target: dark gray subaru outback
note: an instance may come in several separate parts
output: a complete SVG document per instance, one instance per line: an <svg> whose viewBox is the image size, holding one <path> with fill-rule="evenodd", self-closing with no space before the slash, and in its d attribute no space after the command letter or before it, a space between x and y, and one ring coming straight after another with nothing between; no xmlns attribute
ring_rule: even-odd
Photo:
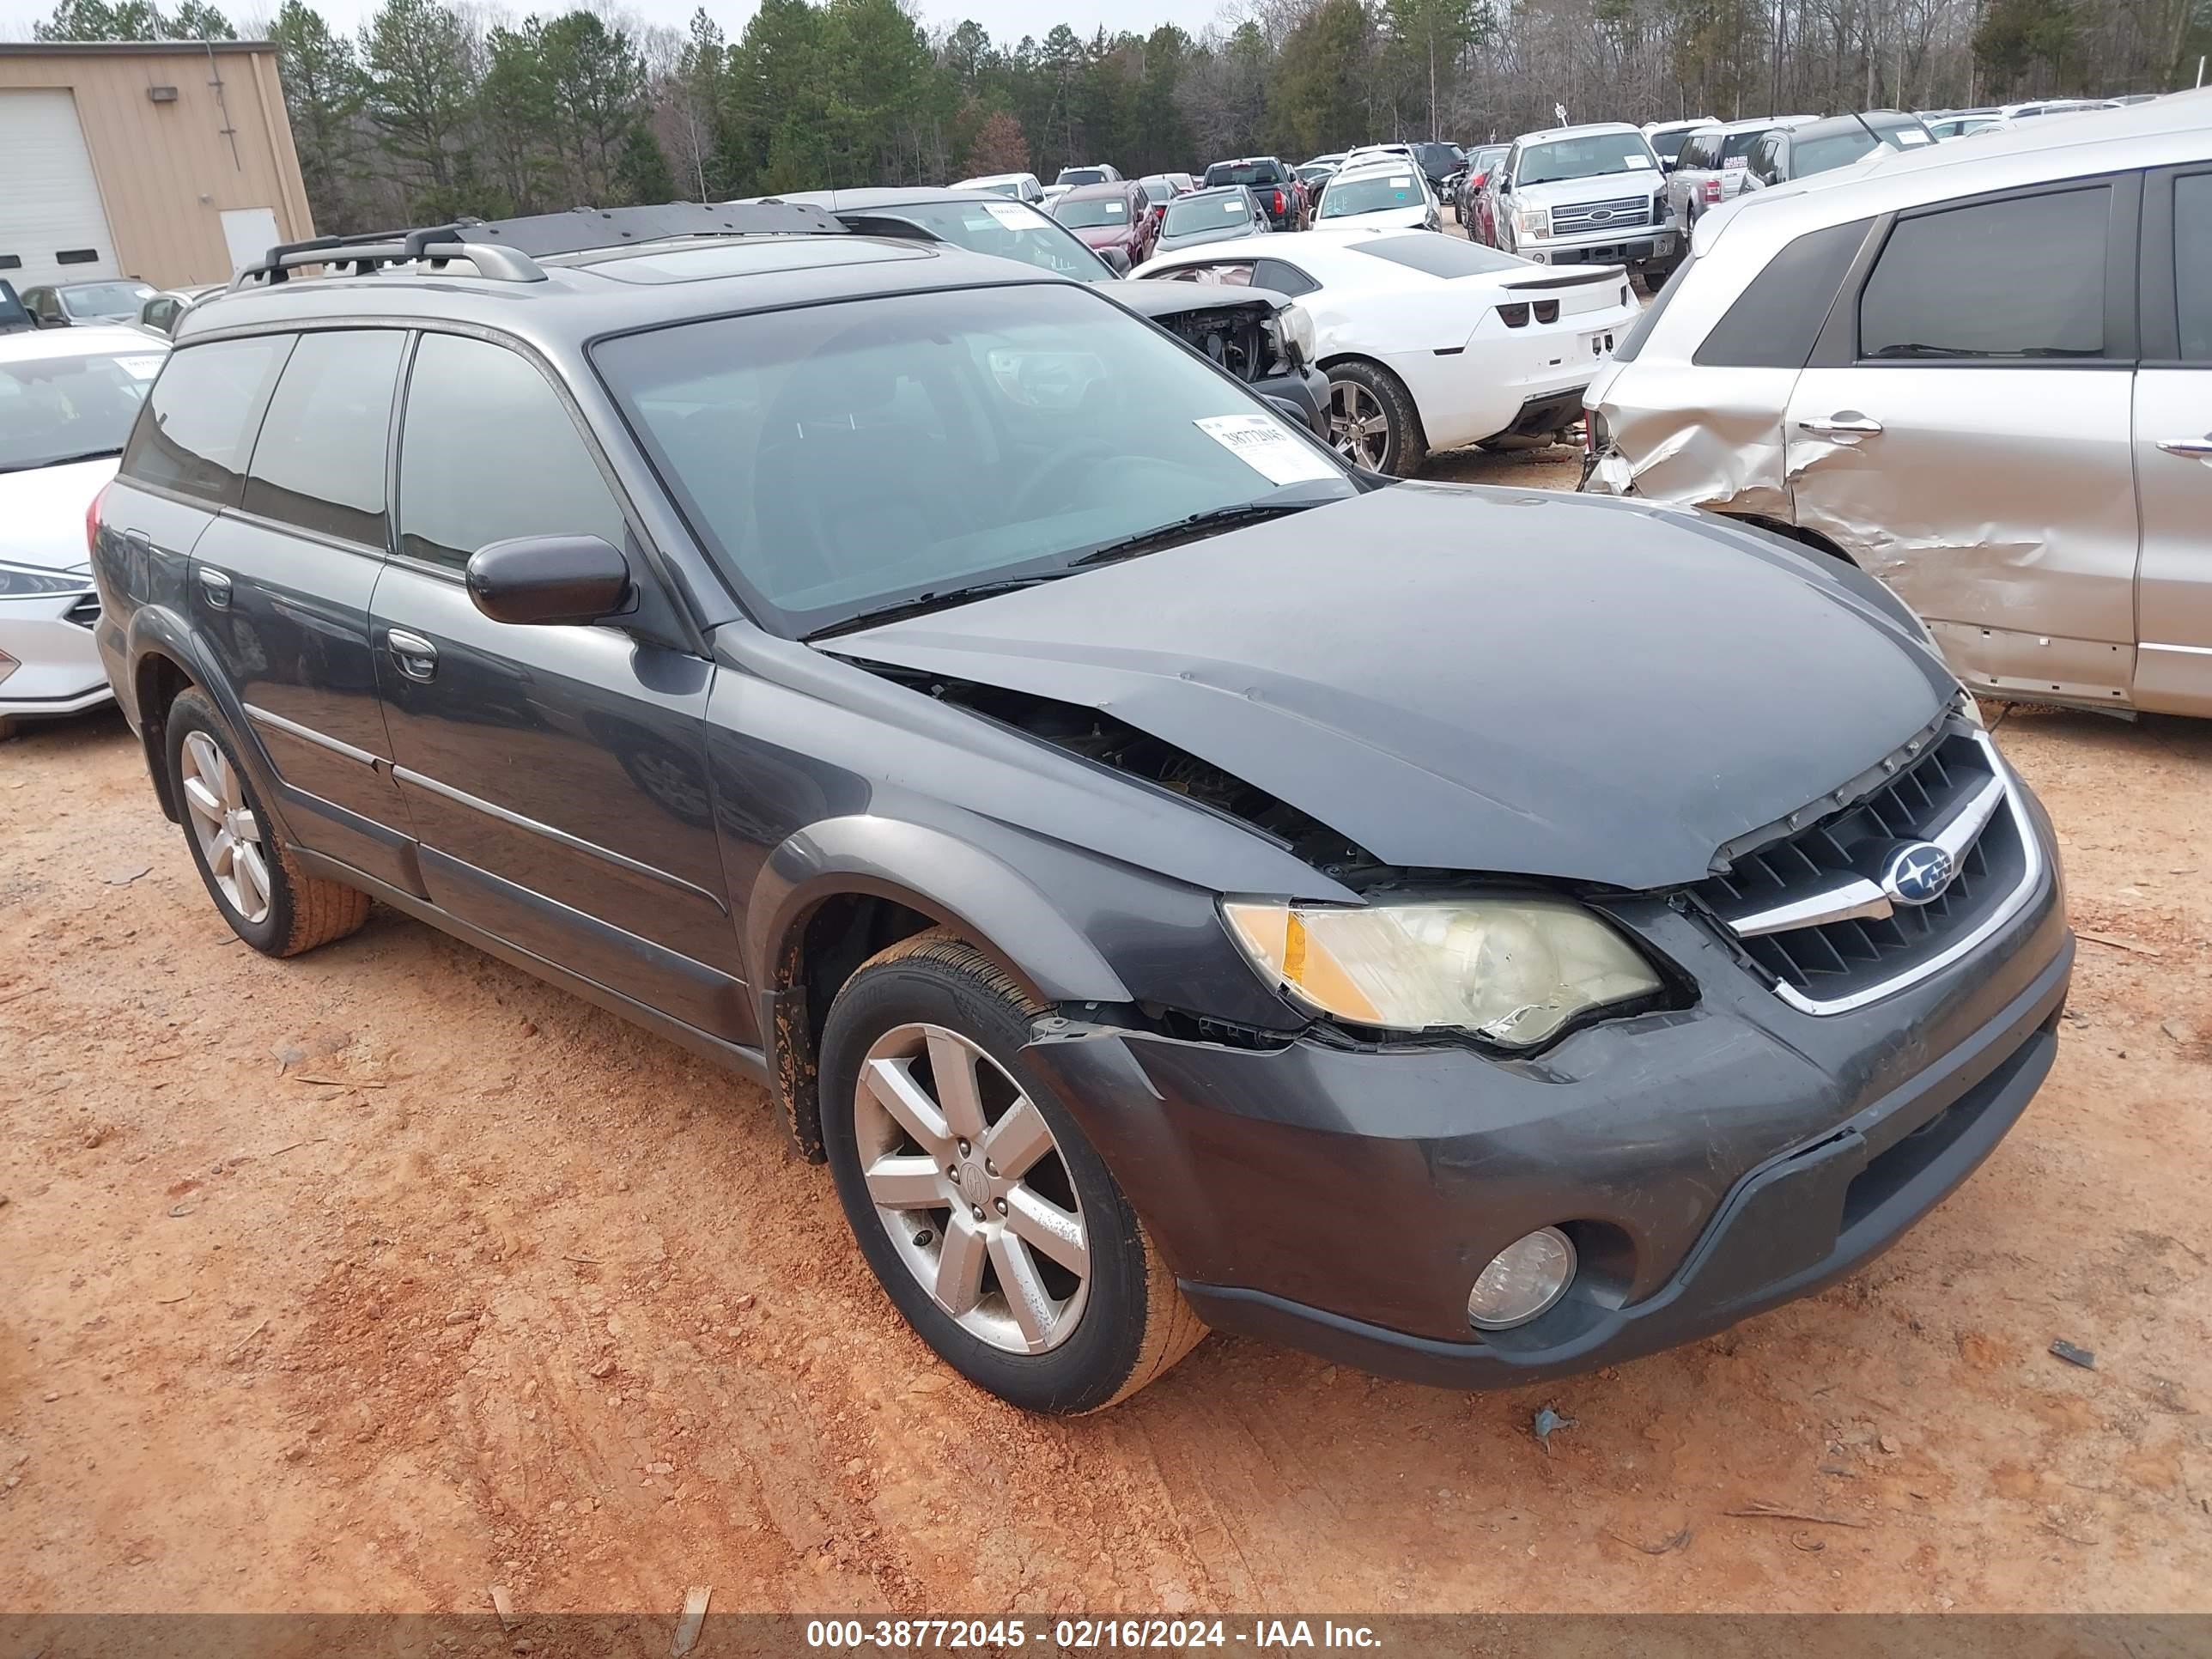
<svg viewBox="0 0 2212 1659"><path fill-rule="evenodd" d="M1425 1382L1487 1388L1593 1367L1710 1333L1863 1264L1965 1178L2017 1119L2049 1068L2072 958L2050 826L1911 617L1869 578L1756 532L1639 502L1392 483L1356 472L1215 367L1086 286L946 246L852 234L813 209L763 207L573 215L282 251L187 321L91 525L106 659L161 795L230 927L272 957L341 939L381 899L763 1083L807 1153L826 1158L862 1252L913 1327L963 1374L1023 1407L1068 1413L1109 1405L1163 1372L1209 1327L1260 1334Z"/></svg>

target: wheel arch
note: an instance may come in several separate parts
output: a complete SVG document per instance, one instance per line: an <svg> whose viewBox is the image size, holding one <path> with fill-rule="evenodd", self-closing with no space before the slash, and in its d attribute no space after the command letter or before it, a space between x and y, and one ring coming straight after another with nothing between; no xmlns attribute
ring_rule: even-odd
<svg viewBox="0 0 2212 1659"><path fill-rule="evenodd" d="M831 1002L856 969L877 952L916 933L942 928L972 945L1003 969L1030 1000L1044 1006L1064 1000L1124 1002L1130 994L1084 934L1020 872L973 843L930 827L856 816L819 823L783 842L766 863L746 906L747 961L752 964L768 1067L794 1140L807 1158L821 1158L818 1041Z"/></svg>

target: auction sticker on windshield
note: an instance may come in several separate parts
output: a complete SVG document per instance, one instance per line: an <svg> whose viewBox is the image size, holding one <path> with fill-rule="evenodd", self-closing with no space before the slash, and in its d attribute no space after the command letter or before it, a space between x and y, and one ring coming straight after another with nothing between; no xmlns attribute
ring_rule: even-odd
<svg viewBox="0 0 2212 1659"><path fill-rule="evenodd" d="M1330 479L1341 476L1328 459L1304 443L1276 422L1264 416L1230 415L1199 418L1194 424L1269 480L1276 484Z"/></svg>
<svg viewBox="0 0 2212 1659"><path fill-rule="evenodd" d="M1025 208L1013 204L988 203L981 204L986 213L1005 228L1012 230L1024 231L1035 228L1039 216Z"/></svg>
<svg viewBox="0 0 2212 1659"><path fill-rule="evenodd" d="M160 355L134 355L117 357L115 361L124 372L137 380L149 380L157 375L164 361Z"/></svg>

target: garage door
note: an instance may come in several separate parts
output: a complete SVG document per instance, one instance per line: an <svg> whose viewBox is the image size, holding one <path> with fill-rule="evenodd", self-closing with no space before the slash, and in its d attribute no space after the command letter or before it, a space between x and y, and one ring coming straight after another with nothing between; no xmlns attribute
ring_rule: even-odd
<svg viewBox="0 0 2212 1659"><path fill-rule="evenodd" d="M42 283L121 276L71 93L65 89L0 89L0 275L21 289Z"/></svg>

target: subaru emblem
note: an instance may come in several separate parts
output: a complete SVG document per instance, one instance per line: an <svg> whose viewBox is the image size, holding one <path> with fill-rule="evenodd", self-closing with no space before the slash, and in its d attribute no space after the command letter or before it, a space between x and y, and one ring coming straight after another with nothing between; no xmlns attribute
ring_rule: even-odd
<svg viewBox="0 0 2212 1659"><path fill-rule="evenodd" d="M1884 892L1894 902L1915 907L1930 903L1945 894L1956 875L1953 858L1942 848L1928 842L1914 842L1899 847L1884 860L1880 884Z"/></svg>

